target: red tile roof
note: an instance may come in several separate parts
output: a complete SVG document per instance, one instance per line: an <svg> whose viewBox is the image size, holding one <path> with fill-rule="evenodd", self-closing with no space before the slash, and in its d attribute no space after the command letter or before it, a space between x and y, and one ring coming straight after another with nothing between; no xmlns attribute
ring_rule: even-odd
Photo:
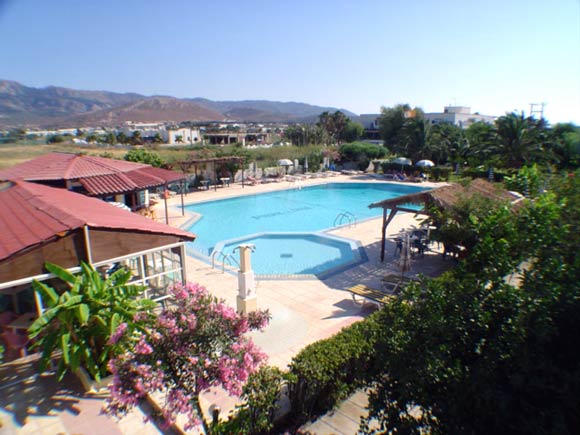
<svg viewBox="0 0 580 435"><path fill-rule="evenodd" d="M176 236L183 240L193 241L196 235L157 222L136 214L121 209L96 199L65 190L22 181L8 181L0 184L0 229L0 261L5 259L21 251L49 241L85 226L92 228Z"/></svg>
<svg viewBox="0 0 580 435"><path fill-rule="evenodd" d="M0 171L0 180L22 179L28 181L38 181L73 180L78 181L83 185L90 195L107 195L124 193L163 185L184 179L184 175L173 171L157 168L144 164L91 156L63 153L50 153L7 169Z"/></svg>

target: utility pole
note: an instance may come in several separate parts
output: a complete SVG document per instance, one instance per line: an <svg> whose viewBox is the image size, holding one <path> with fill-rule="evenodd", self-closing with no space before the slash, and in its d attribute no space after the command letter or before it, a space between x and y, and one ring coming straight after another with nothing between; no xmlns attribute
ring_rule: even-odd
<svg viewBox="0 0 580 435"><path fill-rule="evenodd" d="M530 103L530 117L534 117L535 114L539 115L539 119L543 119L544 109L546 103L541 102L543 103Z"/></svg>

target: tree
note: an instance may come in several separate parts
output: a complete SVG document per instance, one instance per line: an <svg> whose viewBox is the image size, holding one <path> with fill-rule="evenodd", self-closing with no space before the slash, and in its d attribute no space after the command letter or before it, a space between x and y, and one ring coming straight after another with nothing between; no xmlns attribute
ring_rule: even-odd
<svg viewBox="0 0 580 435"><path fill-rule="evenodd" d="M409 157L413 160L418 160L428 152L428 145L430 141L431 129L431 124L423 118L417 116L406 120L399 134L399 140L397 144L392 147L393 151L403 156Z"/></svg>
<svg viewBox="0 0 580 435"><path fill-rule="evenodd" d="M400 139L400 133L404 125L407 118L406 115L412 108L407 104L400 104L392 108L381 107L381 115L378 120L380 136L384 142L385 147L392 151L393 149L398 143Z"/></svg>
<svg viewBox="0 0 580 435"><path fill-rule="evenodd" d="M146 313L151 311L157 304L147 299L135 299L143 290L142 286L130 285L131 272L122 268L113 273L105 279L89 265L82 263L80 273L74 276L65 269L47 262L45 268L68 286L68 290L60 292L44 283L33 281L33 288L41 295L46 311L30 326L29 337L36 340L36 345L43 350L39 371L43 371L51 360L53 352L58 351L62 352L57 374L60 381L68 370L75 370L83 366L94 379L99 380L108 374L108 361L125 350L125 342L114 342L115 331L125 331L128 336L142 328L148 318ZM135 320L136 313L141 313L141 320Z"/></svg>
<svg viewBox="0 0 580 435"><path fill-rule="evenodd" d="M344 129L340 135L339 138L341 142L353 142L358 140L363 137L364 131L364 126L359 123L353 122L349 120Z"/></svg>
<svg viewBox="0 0 580 435"><path fill-rule="evenodd" d="M529 433L576 434L580 421L577 410L580 406L580 367L577 363L576 349L580 343L576 332L580 326L580 266L577 251L580 240L580 181L579 172L552 186L553 193L547 194L513 212L502 206L490 210L474 209L460 222L476 241L469 255L453 270L436 279L427 279L404 289L402 295L380 312L375 358L376 366L368 380L372 388L369 417L380 424L380 430L366 429L366 433L448 434ZM524 259L529 262L519 281L508 282L505 276L517 270Z"/></svg>
<svg viewBox="0 0 580 435"><path fill-rule="evenodd" d="M117 139L116 135L112 132L107 132L104 136L103 140L104 140L105 143L113 145L115 144Z"/></svg>
<svg viewBox="0 0 580 435"><path fill-rule="evenodd" d="M177 135L175 138L175 142L178 143L183 143L183 136L181 135Z"/></svg>
<svg viewBox="0 0 580 435"><path fill-rule="evenodd" d="M139 130L136 130L132 133L131 142L134 145L142 145L143 141L141 132Z"/></svg>
<svg viewBox="0 0 580 435"><path fill-rule="evenodd" d="M518 168L529 163L538 162L545 158L544 152L546 151L543 146L546 138L544 121L524 116L524 114L509 113L497 119L495 125L495 134L497 138L495 151L498 152L504 164L508 167Z"/></svg>
<svg viewBox="0 0 580 435"><path fill-rule="evenodd" d="M194 284L173 286L170 291L174 299L175 308L163 310L149 330L138 332L134 348L109 362L115 376L107 409L108 414L123 415L134 406L147 394L161 392L165 394L165 404L161 413L167 425L173 423L178 414L185 414L187 419L186 430L199 424L201 413L198 394L214 386L221 386L231 394L240 395L249 375L254 372L264 363L266 356L258 350L251 340L243 335L252 330L261 330L269 321L269 312L261 311L251 313L247 316L240 314L209 294L205 288Z"/></svg>
<svg viewBox="0 0 580 435"><path fill-rule="evenodd" d="M162 144L163 142L163 140L160 134L161 133L156 133L153 138L153 143L156 144Z"/></svg>
<svg viewBox="0 0 580 435"><path fill-rule="evenodd" d="M350 120L346 116L345 114L340 111L336 111L333 115L326 111L319 116L319 120L318 124L327 134L330 142L326 144L335 143L340 143L340 138Z"/></svg>
<svg viewBox="0 0 580 435"><path fill-rule="evenodd" d="M50 136L47 139L47 143L49 144L58 143L62 143L66 141L67 140L65 136L58 134Z"/></svg>
<svg viewBox="0 0 580 435"><path fill-rule="evenodd" d="M578 167L580 164L580 127L570 123L564 124L556 124L552 129L552 139L553 151L560 167L565 168Z"/></svg>
<svg viewBox="0 0 580 435"><path fill-rule="evenodd" d="M164 163L160 156L157 153L143 149L132 149L124 156L124 160L132 162L143 163L148 164L155 167L161 167Z"/></svg>
<svg viewBox="0 0 580 435"><path fill-rule="evenodd" d="M129 142L128 138L124 132L119 132L117 135L117 142L120 144L125 144Z"/></svg>
<svg viewBox="0 0 580 435"><path fill-rule="evenodd" d="M466 143L465 134L461 128L450 123L441 123L432 126L426 145L420 156L421 159L432 159L438 164L445 164L450 160L457 163L466 155L464 146Z"/></svg>

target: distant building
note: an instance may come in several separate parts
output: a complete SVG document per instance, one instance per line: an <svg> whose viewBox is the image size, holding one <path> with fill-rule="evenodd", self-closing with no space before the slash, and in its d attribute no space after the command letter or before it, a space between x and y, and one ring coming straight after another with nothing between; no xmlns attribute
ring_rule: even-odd
<svg viewBox="0 0 580 435"><path fill-rule="evenodd" d="M443 113L425 113L424 118L428 120L432 124L447 123L455 125L462 128L467 128L472 124L476 122L483 122L491 124L495 121L496 117L485 115L481 115L478 113L471 113L471 108L463 106L445 106Z"/></svg>
<svg viewBox="0 0 580 435"><path fill-rule="evenodd" d="M359 122L363 125L364 129L364 139L373 140L380 140L379 127L379 122L380 114L361 114L359 118Z"/></svg>
<svg viewBox="0 0 580 435"><path fill-rule="evenodd" d="M201 142L202 138L201 132L199 128L193 127L181 127L179 128L168 128L166 132L167 135L166 142L171 145L176 144L195 144Z"/></svg>

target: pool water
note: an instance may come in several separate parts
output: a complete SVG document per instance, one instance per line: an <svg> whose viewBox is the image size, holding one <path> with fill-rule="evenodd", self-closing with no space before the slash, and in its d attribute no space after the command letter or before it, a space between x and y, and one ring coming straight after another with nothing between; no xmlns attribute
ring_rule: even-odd
<svg viewBox="0 0 580 435"><path fill-rule="evenodd" d="M193 204L186 206L187 210L199 217L187 230L197 234L197 239L189 246L198 254L209 257L217 243L253 234L273 232L316 232L330 229L340 223L347 224L348 220L339 214L347 212L356 218L357 222L382 215L382 209L369 209L368 205L375 202L425 190L423 187L379 182L372 183L333 183L272 192ZM308 256L308 245L304 244L300 252L296 251L295 257ZM272 268L267 271L254 270L258 273L290 273ZM267 248L253 254L254 258L260 256L269 257ZM317 260L323 264L326 259L321 257Z"/></svg>
<svg viewBox="0 0 580 435"><path fill-rule="evenodd" d="M329 271L352 264L358 264L363 259L355 242L323 234L303 233L266 233L216 244L216 249L223 253L235 255L235 250L241 243L255 245L255 253L252 257L252 268L261 275L311 275L320 276ZM267 255L260 255L260 253L267 253Z"/></svg>

